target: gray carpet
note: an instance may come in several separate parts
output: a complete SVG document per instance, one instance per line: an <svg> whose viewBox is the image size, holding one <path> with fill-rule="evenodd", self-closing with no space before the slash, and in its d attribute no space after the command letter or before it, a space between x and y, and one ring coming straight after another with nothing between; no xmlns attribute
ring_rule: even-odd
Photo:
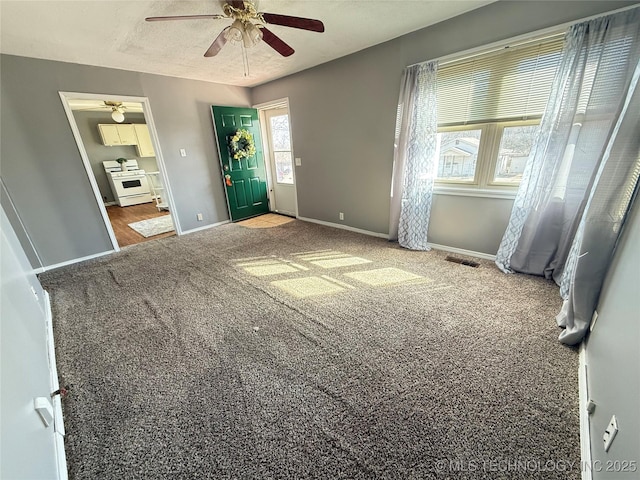
<svg viewBox="0 0 640 480"><path fill-rule="evenodd" d="M147 242L106 257L41 275L42 284L51 292L59 375L72 389L64 404L67 455L71 479L302 478L396 479L501 478L580 479L577 352L558 343L553 319L561 304L555 285L537 277L501 274L490 261L480 261L479 269L444 261L445 252L412 252L378 239L297 221L275 228L256 230L232 224L197 233ZM572 469L554 472L549 462L574 463Z"/></svg>

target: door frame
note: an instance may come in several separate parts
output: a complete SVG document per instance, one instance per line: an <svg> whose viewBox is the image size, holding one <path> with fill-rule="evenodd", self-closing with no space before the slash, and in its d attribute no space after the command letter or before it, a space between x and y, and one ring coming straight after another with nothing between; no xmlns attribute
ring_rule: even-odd
<svg viewBox="0 0 640 480"><path fill-rule="evenodd" d="M275 181L272 175L272 169L274 168L272 156L269 143L269 131L267 127L266 116L266 111L277 109L286 109L289 117L289 123L293 168L295 208L295 217L299 218L296 170L293 140L293 136L291 131L292 121L288 97L283 98L255 105L251 108L258 110L259 120L262 137L263 148L265 159L268 159L268 164L267 173L269 208L271 212L275 212L275 198L272 198L273 188Z"/></svg>
<svg viewBox="0 0 640 480"><path fill-rule="evenodd" d="M82 159L83 164L105 226L115 252L121 251L118 243L101 194L97 184L85 146L72 111L68 102L71 99L99 100L135 102L142 104L143 114L150 133L152 142L156 155L156 162L165 189L175 231L178 236L183 234L180 225L171 187L169 183L166 168L160 147L148 97L141 97L118 95L71 92L59 91L61 101Z"/></svg>

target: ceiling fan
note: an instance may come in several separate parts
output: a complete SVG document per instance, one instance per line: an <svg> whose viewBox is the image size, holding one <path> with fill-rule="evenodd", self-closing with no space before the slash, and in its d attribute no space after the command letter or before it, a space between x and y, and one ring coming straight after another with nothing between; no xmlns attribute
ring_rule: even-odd
<svg viewBox="0 0 640 480"><path fill-rule="evenodd" d="M324 32L324 26L321 21L312 19L270 13L258 12L253 2L248 0L230 0L223 5L223 14L186 15L179 16L148 17L144 19L149 22L160 21L199 19L223 19L228 18L233 19L233 23L222 30L205 53L205 57L216 56L227 42L240 43L246 48L256 45L262 40L282 56L287 57L294 53L294 49L267 28L264 24L272 24L316 32Z"/></svg>
<svg viewBox="0 0 640 480"><path fill-rule="evenodd" d="M122 123L125 119L124 114L128 108L127 106L123 105L123 102L111 101L105 101L100 102L103 104L92 105L85 108L74 108L74 110L80 111L111 110L111 116L114 121L118 123Z"/></svg>

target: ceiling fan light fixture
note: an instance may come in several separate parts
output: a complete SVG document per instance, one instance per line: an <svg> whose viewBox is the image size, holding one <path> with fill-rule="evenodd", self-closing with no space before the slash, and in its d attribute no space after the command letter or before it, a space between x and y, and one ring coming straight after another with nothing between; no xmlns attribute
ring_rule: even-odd
<svg viewBox="0 0 640 480"><path fill-rule="evenodd" d="M118 123L122 123L125 119L124 115L117 107L113 107L113 110L111 116L114 121Z"/></svg>
<svg viewBox="0 0 640 480"><path fill-rule="evenodd" d="M225 34L225 39L229 42L234 43L238 43L243 42L243 35L245 30L242 20L236 19L229 28Z"/></svg>
<svg viewBox="0 0 640 480"><path fill-rule="evenodd" d="M254 24L250 22L247 22L244 24L243 41L245 48L249 48L254 46L259 43L262 39L263 35L260 29Z"/></svg>

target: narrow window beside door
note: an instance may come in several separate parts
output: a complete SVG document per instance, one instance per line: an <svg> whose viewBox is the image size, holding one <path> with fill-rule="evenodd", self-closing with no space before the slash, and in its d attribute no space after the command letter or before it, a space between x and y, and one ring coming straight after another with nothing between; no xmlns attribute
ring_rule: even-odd
<svg viewBox="0 0 640 480"><path fill-rule="evenodd" d="M270 124L273 146L273 151L275 166L276 182L286 184L293 184L293 170L291 146L290 136L289 121L288 115L279 115L270 117Z"/></svg>

